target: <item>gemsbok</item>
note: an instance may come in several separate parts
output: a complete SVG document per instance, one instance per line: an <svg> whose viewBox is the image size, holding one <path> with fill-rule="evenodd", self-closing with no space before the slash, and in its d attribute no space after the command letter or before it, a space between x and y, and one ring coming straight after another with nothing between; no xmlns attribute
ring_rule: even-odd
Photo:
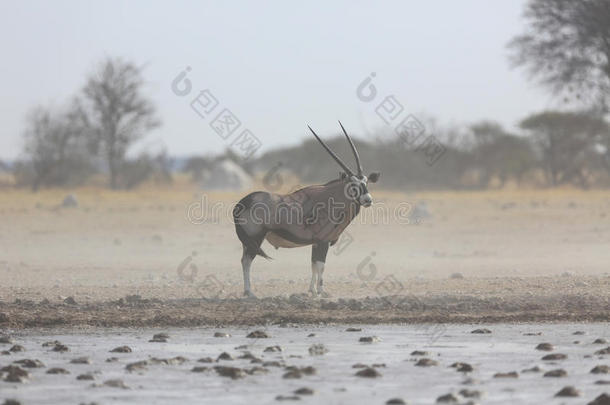
<svg viewBox="0 0 610 405"><path fill-rule="evenodd" d="M244 296L253 297L250 280L250 271L252 262L257 255L271 259L260 247L264 239L276 248L291 248L312 245L311 265L312 275L309 291L313 296L320 295L327 296L323 290L323 275L326 258L329 247L335 244L344 230L358 214L361 206L369 207L373 201L366 184L377 182L380 176L378 172L371 173L368 177L364 175L359 155L353 143L340 121L339 123L354 155L357 168L356 174L327 146L308 125L309 129L324 148L343 170L339 178L322 185L312 185L284 195L258 191L249 194L239 201L232 212L237 235L243 246L243 254L241 259L244 282Z"/></svg>

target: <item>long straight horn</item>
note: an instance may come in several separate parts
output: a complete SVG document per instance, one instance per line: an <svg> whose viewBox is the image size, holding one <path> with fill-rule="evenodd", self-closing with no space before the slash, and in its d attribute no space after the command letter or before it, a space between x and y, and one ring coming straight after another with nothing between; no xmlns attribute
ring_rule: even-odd
<svg viewBox="0 0 610 405"><path fill-rule="evenodd" d="M347 133L340 121L338 121L350 145L352 150L355 157L356 162L358 170L358 176L362 175L363 171L358 153L353 142Z"/></svg>
<svg viewBox="0 0 610 405"><path fill-rule="evenodd" d="M335 160L343 169L345 172L351 176L353 176L353 173L345 163L324 143L313 130L308 124L308 127L312 133L324 148Z"/></svg>

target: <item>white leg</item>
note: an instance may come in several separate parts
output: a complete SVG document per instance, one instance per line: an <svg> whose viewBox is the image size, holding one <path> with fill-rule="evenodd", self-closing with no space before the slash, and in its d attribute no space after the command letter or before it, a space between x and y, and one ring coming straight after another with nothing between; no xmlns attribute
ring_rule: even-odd
<svg viewBox="0 0 610 405"><path fill-rule="evenodd" d="M312 276L309 291L314 297L317 295L316 288L316 282L318 271L317 273L317 268L314 261L313 263L312 261Z"/></svg>
<svg viewBox="0 0 610 405"><path fill-rule="evenodd" d="M317 275L317 293L324 296L323 285L323 280L324 262L320 261L314 261L312 264L312 274L314 271Z"/></svg>
<svg viewBox="0 0 610 405"><path fill-rule="evenodd" d="M245 253L245 248L244 253L241 260L243 273L244 283L244 296L255 297L251 290L250 275L250 270L253 259Z"/></svg>

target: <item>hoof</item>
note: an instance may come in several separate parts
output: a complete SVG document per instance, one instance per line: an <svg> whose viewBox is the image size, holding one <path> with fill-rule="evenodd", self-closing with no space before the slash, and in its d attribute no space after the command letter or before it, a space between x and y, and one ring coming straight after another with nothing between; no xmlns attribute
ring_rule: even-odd
<svg viewBox="0 0 610 405"><path fill-rule="evenodd" d="M245 291L243 295L246 298L257 299L256 295L255 295L250 291Z"/></svg>

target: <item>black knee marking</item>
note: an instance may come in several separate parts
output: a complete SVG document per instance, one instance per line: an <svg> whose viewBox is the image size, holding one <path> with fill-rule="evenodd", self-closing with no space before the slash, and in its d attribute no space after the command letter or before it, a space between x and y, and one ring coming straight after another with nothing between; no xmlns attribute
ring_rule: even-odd
<svg viewBox="0 0 610 405"><path fill-rule="evenodd" d="M324 263L326 258L329 247L329 243L327 242L318 242L312 246L312 258L311 256L312 263L316 261L318 261Z"/></svg>

